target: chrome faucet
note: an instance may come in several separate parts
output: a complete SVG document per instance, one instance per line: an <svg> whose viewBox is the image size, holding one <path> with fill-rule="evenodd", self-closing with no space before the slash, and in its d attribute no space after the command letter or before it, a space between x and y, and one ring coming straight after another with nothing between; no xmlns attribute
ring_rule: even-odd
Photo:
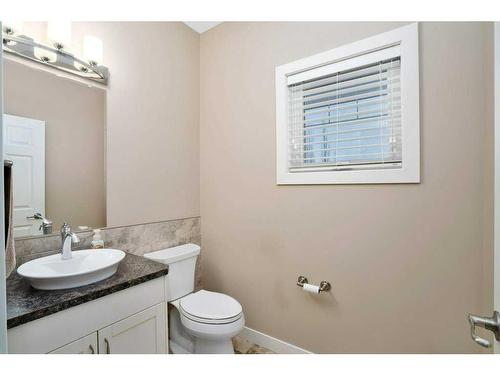
<svg viewBox="0 0 500 375"><path fill-rule="evenodd" d="M70 259L72 258L71 245L73 243L77 243L79 242L79 238L76 234L72 232L70 227L68 223L64 223L61 228L62 248L62 259L65 260Z"/></svg>
<svg viewBox="0 0 500 375"><path fill-rule="evenodd" d="M52 228L53 222L46 218L40 213L36 213L32 216L27 216L26 219L31 220L42 220L42 224L40 225L39 230L42 230L43 235L47 235L52 233Z"/></svg>

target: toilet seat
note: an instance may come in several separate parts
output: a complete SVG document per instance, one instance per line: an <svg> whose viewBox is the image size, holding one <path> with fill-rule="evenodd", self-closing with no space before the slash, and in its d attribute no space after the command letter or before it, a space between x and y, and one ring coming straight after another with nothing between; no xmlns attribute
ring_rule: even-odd
<svg viewBox="0 0 500 375"><path fill-rule="evenodd" d="M182 316L194 322L205 324L216 324L216 325L232 323L236 321L242 317L242 308L238 301L227 295L219 293L203 290L197 292L184 297L179 300L179 310Z"/></svg>

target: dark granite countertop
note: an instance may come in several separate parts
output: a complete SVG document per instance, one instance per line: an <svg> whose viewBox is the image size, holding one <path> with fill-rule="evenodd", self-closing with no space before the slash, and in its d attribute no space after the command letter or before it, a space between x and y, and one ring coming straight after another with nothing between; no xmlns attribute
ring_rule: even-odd
<svg viewBox="0 0 500 375"><path fill-rule="evenodd" d="M14 271L7 280L7 327L12 328L23 324L90 301L168 274L168 266L142 257L127 253L125 257L119 265L117 272L109 278L92 284L76 288L61 290L47 291L37 290L31 287L27 279L22 278Z"/></svg>

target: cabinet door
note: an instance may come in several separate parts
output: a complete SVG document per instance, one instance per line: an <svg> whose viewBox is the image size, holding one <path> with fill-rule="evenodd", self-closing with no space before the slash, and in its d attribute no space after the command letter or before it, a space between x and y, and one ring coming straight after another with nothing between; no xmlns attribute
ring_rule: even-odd
<svg viewBox="0 0 500 375"><path fill-rule="evenodd" d="M91 334L74 341L55 350L50 352L49 354L97 354L97 331Z"/></svg>
<svg viewBox="0 0 500 375"><path fill-rule="evenodd" d="M106 327L98 331L99 351L100 354L145 354L166 353L166 307L164 302L154 306Z"/></svg>

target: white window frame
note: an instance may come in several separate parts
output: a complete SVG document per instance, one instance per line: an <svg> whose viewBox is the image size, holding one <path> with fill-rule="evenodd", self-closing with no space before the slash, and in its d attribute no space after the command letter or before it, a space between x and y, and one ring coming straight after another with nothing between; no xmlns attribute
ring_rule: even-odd
<svg viewBox="0 0 500 375"><path fill-rule="evenodd" d="M418 40L418 22L409 25L302 59L276 67L276 123L277 185L304 184L367 184L390 183L420 183L420 151L419 98L419 63ZM401 53L401 73L402 151L402 167L397 169L312 171L302 172L290 172L288 166L288 139L287 135L288 119L288 77L299 73L344 61L397 45L399 45Z"/></svg>

